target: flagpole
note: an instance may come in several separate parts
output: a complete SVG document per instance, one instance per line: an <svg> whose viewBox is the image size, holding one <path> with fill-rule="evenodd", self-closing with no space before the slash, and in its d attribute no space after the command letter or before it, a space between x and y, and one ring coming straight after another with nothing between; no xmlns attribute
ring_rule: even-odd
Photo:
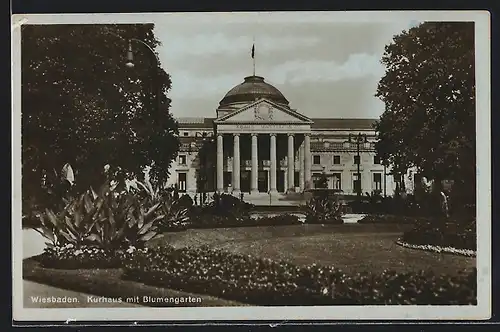
<svg viewBox="0 0 500 332"><path fill-rule="evenodd" d="M253 59L253 76L255 76L255 56Z"/></svg>
<svg viewBox="0 0 500 332"><path fill-rule="evenodd" d="M253 64L253 76L255 76L255 37L254 35L253 40L252 54Z"/></svg>

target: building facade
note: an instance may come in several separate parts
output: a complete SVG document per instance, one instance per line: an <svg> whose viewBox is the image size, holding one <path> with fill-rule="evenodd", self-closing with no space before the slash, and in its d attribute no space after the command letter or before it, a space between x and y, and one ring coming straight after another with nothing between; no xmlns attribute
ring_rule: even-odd
<svg viewBox="0 0 500 332"><path fill-rule="evenodd" d="M375 119L310 118L304 113L290 107L289 102L282 93L259 76L249 76L240 84L231 89L221 100L213 118L178 118L181 147L178 157L173 163L168 184L188 193L211 192L225 192L237 195L243 193L253 195L263 194L282 195L301 192L315 187L319 175L326 174L329 188L339 190L346 194L356 194L360 185L362 194L378 192L384 195L392 195L396 188L394 180L382 164L374 149L376 134L373 128Z"/></svg>

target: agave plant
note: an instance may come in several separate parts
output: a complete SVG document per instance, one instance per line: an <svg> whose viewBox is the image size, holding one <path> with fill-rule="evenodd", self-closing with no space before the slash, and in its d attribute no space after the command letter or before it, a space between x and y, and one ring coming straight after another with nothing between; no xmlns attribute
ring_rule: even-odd
<svg viewBox="0 0 500 332"><path fill-rule="evenodd" d="M99 197L95 198L89 190L75 199L68 201L64 209L57 213L54 212L50 209L46 208L44 213L39 215L40 225L32 228L51 242L45 243L50 247L60 246L66 244L71 244L78 246L88 242L92 242L91 236L95 225L103 221L101 212L103 207L104 200Z"/></svg>
<svg viewBox="0 0 500 332"><path fill-rule="evenodd" d="M155 215L155 227L157 227L158 231L166 231L176 229L181 229L186 227L189 221L189 204L184 204L186 197L184 196L176 198L170 191L159 188L155 188L148 180L144 183L137 181L138 187L141 188L140 197L142 197L141 206L149 208L149 211L153 211Z"/></svg>
<svg viewBox="0 0 500 332"><path fill-rule="evenodd" d="M106 249L114 249L125 248L130 246L139 247L143 247L146 242L158 235L156 222L164 216L157 213L160 202L150 207L146 207L144 200L139 200L137 196L128 192L114 192L113 188L109 188L99 195L103 200L103 205L101 219L104 222L95 223L95 232L88 237L100 247Z"/></svg>
<svg viewBox="0 0 500 332"><path fill-rule="evenodd" d="M190 217L189 216L189 209L182 203L180 199L175 199L172 194L168 193L163 196L159 206L159 210L162 218L158 220L158 226L159 230L164 231L179 229L183 229L188 225Z"/></svg>
<svg viewBox="0 0 500 332"><path fill-rule="evenodd" d="M129 210L125 223L124 241L129 245L139 248L143 248L146 242L156 237L160 234L158 228L158 222L166 216L162 214L160 209L161 203L157 203L147 210L141 205L137 205Z"/></svg>

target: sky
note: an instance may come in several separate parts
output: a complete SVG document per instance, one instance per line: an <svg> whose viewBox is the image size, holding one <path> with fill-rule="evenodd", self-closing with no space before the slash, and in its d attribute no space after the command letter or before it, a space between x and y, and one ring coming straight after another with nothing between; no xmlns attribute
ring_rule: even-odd
<svg viewBox="0 0 500 332"><path fill-rule="evenodd" d="M172 77L172 87L168 94L172 101L171 113L176 117L214 117L219 102L231 88L243 82L244 77L253 74L253 62L251 56L252 45L255 40L255 57L256 75L263 76L267 82L279 89L290 102L290 106L306 116L316 118L378 118L384 110L384 105L375 95L377 84L385 70L380 62L385 46L392 41L393 36L418 24L414 21L404 20L378 22L366 20L361 22L330 20L302 20L298 15L282 16L273 20L273 13L261 14L255 13L242 19L230 13L220 16L214 16L212 20L202 19L170 20L168 16L155 22L155 34L162 44L157 49L162 66Z"/></svg>

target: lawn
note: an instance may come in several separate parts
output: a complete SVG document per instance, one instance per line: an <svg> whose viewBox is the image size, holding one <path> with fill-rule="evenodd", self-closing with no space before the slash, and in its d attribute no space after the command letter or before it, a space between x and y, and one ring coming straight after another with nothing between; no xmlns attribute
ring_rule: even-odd
<svg viewBox="0 0 500 332"><path fill-rule="evenodd" d="M207 245L211 247L224 249L233 252L269 258L276 260L284 260L299 265L305 265L315 263L319 265L330 265L341 269L349 273L353 273L365 271L380 272L386 269L390 269L401 272L427 269L431 269L438 273L454 274L464 268L474 267L476 263L475 258L466 257L442 253L436 253L404 248L394 243L404 231L412 227L411 225L357 224L346 224L329 226L315 225L280 226L216 229L192 229L184 232L166 233L160 238L151 243L151 247L167 243L177 247Z"/></svg>

